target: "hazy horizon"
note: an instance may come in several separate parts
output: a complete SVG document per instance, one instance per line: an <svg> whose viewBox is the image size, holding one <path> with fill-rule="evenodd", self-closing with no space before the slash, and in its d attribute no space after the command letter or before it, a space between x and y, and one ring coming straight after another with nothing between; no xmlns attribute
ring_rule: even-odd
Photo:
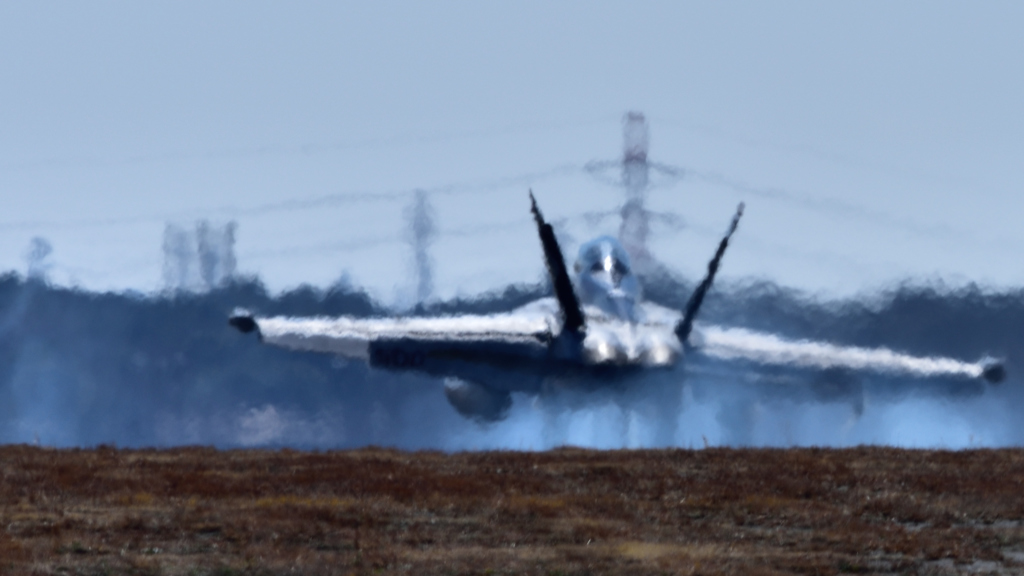
<svg viewBox="0 0 1024 576"><path fill-rule="evenodd" d="M444 299L540 278L543 270L525 196L531 186L551 220L561 221L569 254L587 237L617 230L615 218L586 218L585 213L614 211L623 194L583 169L587 162L620 158L622 114L633 109L647 114L651 132L651 160L683 169L683 178L665 179L649 194L650 209L676 215L679 226L655 226L650 249L670 268L688 276L699 274L738 201L747 201L748 212L722 269L723 282L757 277L831 297L869 293L903 279L1007 287L1024 285L1016 249L1023 244L1020 158L1024 149L1024 43L1024 6L1010 1L970 5L952 2L731 3L665 2L375 3L371 4L230 2L104 2L0 4L0 183L0 269L25 272L31 239L41 236L52 245L48 273L53 282L96 290L160 290L163 236L165 225L236 221L238 272L259 275L273 289L332 283L344 275L386 302L401 302L415 289L403 215L416 189L426 190L438 218L432 250L435 294Z"/></svg>

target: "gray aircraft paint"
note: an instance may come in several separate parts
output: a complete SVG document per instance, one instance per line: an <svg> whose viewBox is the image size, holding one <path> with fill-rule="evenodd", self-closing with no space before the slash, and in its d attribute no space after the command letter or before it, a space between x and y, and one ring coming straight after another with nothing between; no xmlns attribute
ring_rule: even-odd
<svg viewBox="0 0 1024 576"><path fill-rule="evenodd" d="M709 268L709 273L689 302L686 314L641 300L641 289L625 251L615 238L601 237L583 245L575 264L575 292L579 294L584 323L581 332L564 328L565 307L573 304L546 297L507 313L419 318L340 318L254 317L244 310L236 311L230 322L244 332L257 330L264 343L293 349L328 353L365 361L379 369L415 371L455 381L445 387L449 399L462 414L488 420L503 418L510 404L509 392L543 393L554 388L576 387L590 390L621 385L648 377L653 370L676 367L687 351L714 359L747 361L758 365L817 370L835 369L899 374L922 378L983 378L997 382L1005 376L1002 365L991 358L972 363L948 358L911 356L883 348L871 349L818 342L788 340L776 335L732 327L691 325L743 209L741 205ZM534 213L543 236L545 223L534 205ZM662 403L669 411L679 401ZM559 271L553 267L550 274L557 279Z"/></svg>

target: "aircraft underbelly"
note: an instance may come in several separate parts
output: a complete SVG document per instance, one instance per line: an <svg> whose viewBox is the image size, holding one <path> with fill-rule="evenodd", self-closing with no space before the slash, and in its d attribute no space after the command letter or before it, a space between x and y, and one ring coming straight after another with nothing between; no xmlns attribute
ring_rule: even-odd
<svg viewBox="0 0 1024 576"><path fill-rule="evenodd" d="M453 377L481 384L498 390L526 392L540 392L552 381L559 381L561 386L593 389L621 383L635 374L658 367L646 361L648 357L637 357L629 361L620 361L624 354L612 357L609 361L593 362L584 354L561 355L540 339L511 339L455 344L450 341L428 341L408 339L377 339L368 344L368 360L370 366L377 369L419 372L440 378Z"/></svg>

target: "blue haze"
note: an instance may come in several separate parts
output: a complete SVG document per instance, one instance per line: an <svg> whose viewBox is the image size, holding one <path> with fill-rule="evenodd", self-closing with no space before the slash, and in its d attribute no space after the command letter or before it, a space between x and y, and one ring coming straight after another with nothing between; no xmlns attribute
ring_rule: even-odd
<svg viewBox="0 0 1024 576"><path fill-rule="evenodd" d="M566 442L605 447L644 445L644 426L604 399L582 411L553 418L539 405L520 397L508 422L485 429L456 417L433 380L373 373L326 358L266 349L227 330L223 317L237 304L268 312L370 314L401 307L416 292L406 214L418 190L426 190L435 214L430 236L435 309L503 309L536 294L543 269L524 194L531 186L572 254L580 241L617 230L617 222L592 216L618 210L623 190L593 178L585 163L620 158L622 113L640 109L651 122L651 159L681 168L682 177L664 179L649 193L649 209L675 216L682 226L655 227L650 247L656 258L686 279L699 275L737 201L749 207L723 267L724 290L709 301L709 318L807 337L975 359L985 352L1008 356L1011 380L998 389L867 381L830 393L753 390L733 380L690 379L677 441L683 446L887 443L953 447L1018 444L1020 351L1024 176L1024 3L1010 1L684 2L289 2L104 0L83 2L0 2L0 270L18 271L0 279L0 441L62 445L166 445L186 443L328 447L384 444L415 448L543 448ZM207 294L172 298L161 290L161 239L168 222L189 227L199 220L237 223L238 269L266 284L244 282ZM686 286L651 287L659 301L679 305ZM850 390L867 391L859 409ZM529 286L496 298L508 285Z"/></svg>
<svg viewBox="0 0 1024 576"><path fill-rule="evenodd" d="M440 381L424 377L370 370L360 362L342 363L332 357L270 348L227 327L226 316L235 305L270 314L380 314L389 312L361 292L345 286L324 290L305 287L273 297L255 280L241 281L205 294L154 297L69 290L9 275L0 278L0 441L74 447L110 443L122 446L164 446L190 444L340 448L377 444L412 449L544 449L565 444L610 448L650 446L652 422L629 398L646 394L642 387L588 397L569 405L518 395L508 420L486 426L462 419L445 401ZM943 354L972 360L990 352L1007 358L1011 379L998 386L969 381L917 381L861 375L805 375L795 383L747 382L752 367L702 362L697 357L667 377L685 396L673 445L842 446L867 443L950 448L1015 445L1024 440L1024 428L1016 414L1022 392L1017 368L1024 357L1024 301L1020 292L994 293L969 288L955 293L922 286L901 288L874 301L813 301L767 283L712 291L706 312L707 320L775 330L791 338L815 338L866 346L885 345L915 354ZM487 312L512 308L544 293L543 287L526 285L472 300L437 303L419 313ZM680 307L692 286L667 279L651 288L653 299Z"/></svg>

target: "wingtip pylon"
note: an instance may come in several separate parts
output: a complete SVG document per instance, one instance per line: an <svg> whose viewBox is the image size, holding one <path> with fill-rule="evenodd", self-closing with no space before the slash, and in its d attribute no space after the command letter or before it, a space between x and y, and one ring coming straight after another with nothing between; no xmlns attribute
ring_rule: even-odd
<svg viewBox="0 0 1024 576"><path fill-rule="evenodd" d="M993 384L998 384L1005 380L1007 373L1005 365L1001 360L990 359L983 362L983 366L981 375L983 379Z"/></svg>
<svg viewBox="0 0 1024 576"><path fill-rule="evenodd" d="M253 315L249 311L242 309L236 309L230 316L227 323L238 330L243 334L247 334L257 330L258 326Z"/></svg>

